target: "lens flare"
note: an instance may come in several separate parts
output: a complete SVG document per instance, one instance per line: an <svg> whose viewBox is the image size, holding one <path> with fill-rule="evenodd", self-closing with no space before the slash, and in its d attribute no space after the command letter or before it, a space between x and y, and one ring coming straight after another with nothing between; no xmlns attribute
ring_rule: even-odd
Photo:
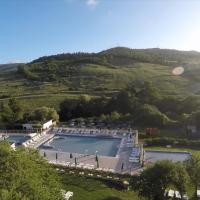
<svg viewBox="0 0 200 200"><path fill-rule="evenodd" d="M172 74L177 76L183 74L184 72L184 68L180 66L181 67L176 67L172 70Z"/></svg>

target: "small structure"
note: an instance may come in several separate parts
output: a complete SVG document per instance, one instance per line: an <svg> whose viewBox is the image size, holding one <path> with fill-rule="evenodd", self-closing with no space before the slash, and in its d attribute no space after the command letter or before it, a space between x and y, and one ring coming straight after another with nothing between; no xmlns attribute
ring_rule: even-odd
<svg viewBox="0 0 200 200"><path fill-rule="evenodd" d="M42 124L42 129L45 130L53 126L53 120L50 120L46 122L47 123Z"/></svg>
<svg viewBox="0 0 200 200"><path fill-rule="evenodd" d="M158 129L156 128L147 128L146 131L146 135L149 136L156 136L158 133Z"/></svg>
<svg viewBox="0 0 200 200"><path fill-rule="evenodd" d="M54 124L53 120L49 120L49 121L42 123L35 123L37 122L33 123L27 123L22 125L23 127L23 129L30 130L37 129L41 128L39 129L45 130L53 126Z"/></svg>

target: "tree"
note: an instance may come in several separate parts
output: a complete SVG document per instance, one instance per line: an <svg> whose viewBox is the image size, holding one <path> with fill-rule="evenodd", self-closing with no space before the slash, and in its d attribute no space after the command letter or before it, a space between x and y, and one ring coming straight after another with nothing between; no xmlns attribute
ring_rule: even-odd
<svg viewBox="0 0 200 200"><path fill-rule="evenodd" d="M120 93L115 96L108 102L107 109L109 112L116 111L120 113L126 114L127 113L131 111L134 111L137 104L138 99L137 98L135 95L136 94L131 92L133 91L126 90L122 90Z"/></svg>
<svg viewBox="0 0 200 200"><path fill-rule="evenodd" d="M146 197L150 200L158 200L163 199L164 192L167 188L171 182L172 177L171 176L171 172L174 167L174 165L171 161L167 160L163 160L156 163L152 166L143 171L139 177L137 181L137 184L136 189L140 190L139 191L139 195L142 196Z"/></svg>
<svg viewBox="0 0 200 200"><path fill-rule="evenodd" d="M115 121L120 119L121 115L117 112L115 111L111 113L110 117L111 121Z"/></svg>
<svg viewBox="0 0 200 200"><path fill-rule="evenodd" d="M60 120L59 119L59 116L54 108L49 108L44 106L40 108L37 108L34 112L34 120L39 121L44 121L52 119L56 121Z"/></svg>
<svg viewBox="0 0 200 200"><path fill-rule="evenodd" d="M190 96L186 98L181 102L180 106L179 110L180 108L180 112L188 113L188 114L192 113L192 112L200 109L200 101L199 97L195 96Z"/></svg>
<svg viewBox="0 0 200 200"><path fill-rule="evenodd" d="M200 111L199 110L195 112L194 112L190 115L188 119L188 123L192 123L190 124L197 126L199 128L200 127L199 123L200 117Z"/></svg>
<svg viewBox="0 0 200 200"><path fill-rule="evenodd" d="M166 115L161 113L156 107L151 105L146 104L142 106L138 109L135 119L135 121L139 124L146 126L161 127L169 123L170 121L170 120Z"/></svg>
<svg viewBox="0 0 200 200"><path fill-rule="evenodd" d="M62 199L61 192L60 193L61 187L60 182L55 172L45 160L39 155L37 151L28 149L24 149L22 148L15 151L11 148L9 144L5 142L1 142L0 145L0 189L1 187L0 194L0 199L4 199L29 200L60 200Z"/></svg>
<svg viewBox="0 0 200 200"><path fill-rule="evenodd" d="M160 98L159 92L158 91L156 87L155 88L151 82L149 82L146 81L140 86L139 91L137 94L137 95L142 103L145 104L152 104L154 105Z"/></svg>
<svg viewBox="0 0 200 200"><path fill-rule="evenodd" d="M186 163L186 168L189 175L192 183L193 183L195 187L195 191L198 189L200 185L200 172L199 174L200 170L200 156L197 154L193 154L190 158ZM196 196L197 194L196 195L196 191L195 194Z"/></svg>
<svg viewBox="0 0 200 200"><path fill-rule="evenodd" d="M171 173L172 179L172 183L177 189L180 193L181 197L182 200L183 198L183 196L186 192L187 185L189 181L189 177L187 172L186 169L186 167L182 164L184 163L179 162L175 164L173 169Z"/></svg>
<svg viewBox="0 0 200 200"><path fill-rule="evenodd" d="M8 104L6 104L6 103L1 106L1 118L4 123L8 123L12 124L22 121L23 119L24 110L23 107L16 99L13 98L9 100Z"/></svg>
<svg viewBox="0 0 200 200"><path fill-rule="evenodd" d="M8 103L8 105L11 109L13 113L13 121L18 122L22 120L23 118L23 113L24 115L23 108L23 107L21 103L15 99L13 98L11 98Z"/></svg>

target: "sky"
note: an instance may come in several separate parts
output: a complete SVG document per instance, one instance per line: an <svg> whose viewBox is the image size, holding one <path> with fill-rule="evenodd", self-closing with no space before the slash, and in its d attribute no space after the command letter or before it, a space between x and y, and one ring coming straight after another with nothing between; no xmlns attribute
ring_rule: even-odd
<svg viewBox="0 0 200 200"><path fill-rule="evenodd" d="M23 62L28 62L42 56L70 52L96 52L117 46L123 46L133 48L166 48L184 50L193 50L200 51L200 0L0 0L0 63Z"/></svg>

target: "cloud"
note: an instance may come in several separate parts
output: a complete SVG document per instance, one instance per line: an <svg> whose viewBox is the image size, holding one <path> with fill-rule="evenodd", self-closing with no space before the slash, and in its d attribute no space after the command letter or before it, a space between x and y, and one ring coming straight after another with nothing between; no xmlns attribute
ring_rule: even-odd
<svg viewBox="0 0 200 200"><path fill-rule="evenodd" d="M90 7L94 8L98 5L99 1L97 0L86 0L86 4Z"/></svg>

